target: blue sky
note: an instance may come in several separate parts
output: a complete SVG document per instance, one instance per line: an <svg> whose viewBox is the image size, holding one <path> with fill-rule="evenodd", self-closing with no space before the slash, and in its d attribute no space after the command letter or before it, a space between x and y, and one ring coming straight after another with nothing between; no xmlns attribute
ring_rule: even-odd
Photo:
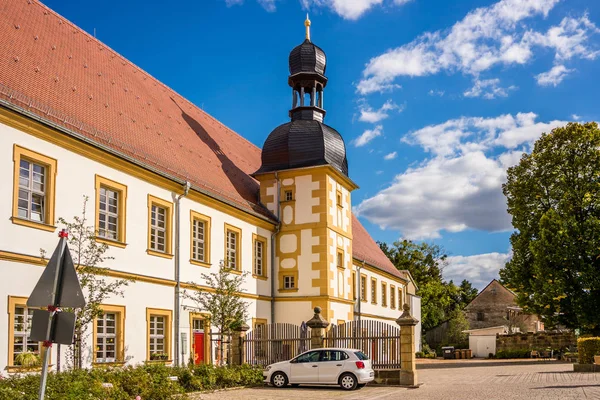
<svg viewBox="0 0 600 400"><path fill-rule="evenodd" d="M48 0L44 3L98 38L260 147L272 129L288 120L292 92L287 85L287 58L290 50L304 39L304 17L310 11L312 40L326 51L328 84L325 93L326 122L343 134L347 147L351 178L361 187L353 195L354 209L376 240L391 242L401 237L440 243L452 257L443 274L449 279L467 278L481 288L494 277L509 256L510 220L501 190L507 171L542 133L570 121L597 120L598 72L600 53L600 2L583 0L293 0L209 0L182 2L147 0Z"/></svg>

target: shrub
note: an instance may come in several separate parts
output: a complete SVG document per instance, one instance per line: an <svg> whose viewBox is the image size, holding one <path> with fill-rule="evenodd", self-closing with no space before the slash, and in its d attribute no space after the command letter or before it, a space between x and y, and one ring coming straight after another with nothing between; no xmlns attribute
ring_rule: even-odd
<svg viewBox="0 0 600 400"><path fill-rule="evenodd" d="M578 355L578 362L581 364L594 364L594 355L600 355L600 337L589 337L585 338L579 338L577 343Z"/></svg>
<svg viewBox="0 0 600 400"><path fill-rule="evenodd" d="M142 399L163 400L172 399L174 395L204 390L210 390L235 386L250 386L262 384L262 370L247 365L239 366L217 367L210 365L202 365L186 367L168 367L162 364L131 366L117 368L96 368L89 370L77 370L49 374L46 392L46 400L130 400L139 395ZM0 400L25 400L36 398L39 387L39 374L29 374L25 375L14 375L0 381ZM113 388L105 388L102 383L111 383ZM177 381L170 380L169 376L177 376Z"/></svg>

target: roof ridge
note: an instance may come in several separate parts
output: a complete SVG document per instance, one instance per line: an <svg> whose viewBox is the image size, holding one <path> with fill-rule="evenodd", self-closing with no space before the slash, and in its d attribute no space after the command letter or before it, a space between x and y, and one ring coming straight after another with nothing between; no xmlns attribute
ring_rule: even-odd
<svg viewBox="0 0 600 400"><path fill-rule="evenodd" d="M33 5L38 5L52 14L61 19L62 22L65 23L78 30L97 44L102 45L107 51L111 52L117 56L123 61L140 71L144 75L148 77L153 81L162 87L170 91L182 100L200 111L215 122L222 126L259 150L261 149L242 135L241 135L207 112L202 108L198 106L175 90L164 83L145 70L134 63L105 43L54 10L45 5L39 0L30 0Z"/></svg>

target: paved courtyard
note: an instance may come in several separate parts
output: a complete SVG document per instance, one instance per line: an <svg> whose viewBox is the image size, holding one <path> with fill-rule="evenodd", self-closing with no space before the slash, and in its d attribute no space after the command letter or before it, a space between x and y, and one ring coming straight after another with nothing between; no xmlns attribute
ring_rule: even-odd
<svg viewBox="0 0 600 400"><path fill-rule="evenodd" d="M371 400L388 399L443 399L458 400L483 399L487 400L502 399L545 399L600 399L600 373L592 374L574 373L570 364L537 363L530 365L517 365L432 369L419 370L419 381L423 383L419 389L409 389L394 387L386 387L368 386L358 391L346 392L336 387L305 387L278 389L267 387L219 392L201 395L194 400L207 400L220 399L243 400L328 399L367 399Z"/></svg>

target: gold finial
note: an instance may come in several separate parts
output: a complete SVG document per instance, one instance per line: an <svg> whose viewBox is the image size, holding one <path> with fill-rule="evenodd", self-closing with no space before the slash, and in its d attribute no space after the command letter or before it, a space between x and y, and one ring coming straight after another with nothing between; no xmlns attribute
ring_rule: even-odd
<svg viewBox="0 0 600 400"><path fill-rule="evenodd" d="M306 40L309 40L310 42L310 30L311 22L309 18L308 13L307 14L306 19L304 23L304 24L306 28Z"/></svg>

